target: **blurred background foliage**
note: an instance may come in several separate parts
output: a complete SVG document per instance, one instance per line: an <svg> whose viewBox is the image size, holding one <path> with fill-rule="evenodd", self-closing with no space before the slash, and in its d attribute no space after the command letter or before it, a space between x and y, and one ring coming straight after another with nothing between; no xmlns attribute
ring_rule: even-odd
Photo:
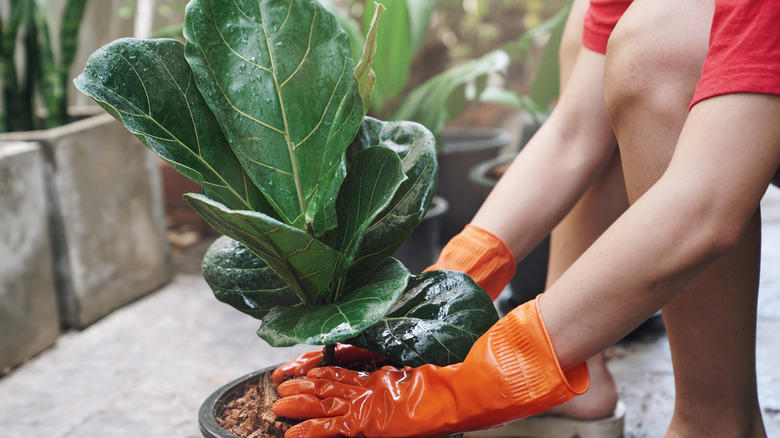
<svg viewBox="0 0 780 438"><path fill-rule="evenodd" d="M453 65L477 58L516 40L528 30L536 27L555 15L569 0L411 0L434 3L428 30L422 39L421 46L413 60L408 88L413 88ZM138 15L139 3L144 7L152 9L151 37L165 37L180 38L187 0L124 0L119 11L121 19L132 20ZM373 11L367 9L365 0L327 0L322 3L339 9L358 23L362 23L365 15L370 17ZM511 80L522 89L533 70L533 63L517 61L517 54L509 53L514 59L508 71ZM535 42L537 47L542 47L546 41L542 39ZM533 53L529 55L539 57L540 53Z"/></svg>
<svg viewBox="0 0 780 438"><path fill-rule="evenodd" d="M419 47L409 49L408 78L402 78L403 89L400 97L387 100L382 112L389 113L412 91L419 88L424 82L458 66L483 58L500 49L506 52L510 59L508 66L501 71L513 90L524 96L530 91L549 32L533 36L532 44L511 44L527 37L527 30L535 28L557 14L571 0L381 0L391 9L400 10L399 3L405 3L409 10L431 10L425 15L410 14L408 28ZM80 71L89 55L97 48L114 39L127 36L146 37L168 37L183 39L181 35L187 0L90 0L79 36L78 53L70 73L71 77ZM360 32L365 16L371 16L373 0L320 0L323 4L337 9L357 24L355 28ZM56 16L63 7L65 0L0 0L0 11L7 13L10 3L34 1L49 4L50 12ZM91 105L66 81L71 103L78 105ZM480 114L484 121L476 124L491 124L489 114L472 110L473 104L467 102L461 111ZM404 39L399 35L390 31L389 40ZM493 104L504 112L508 105ZM483 86L481 76L476 82ZM448 104L458 100L450 98ZM453 114L461 112L459 108Z"/></svg>
<svg viewBox="0 0 780 438"><path fill-rule="evenodd" d="M413 62L410 87L414 87L451 66L472 59L480 57L518 39L528 30L534 28L553 16L567 4L568 0L433 0L435 6L430 19L430 27ZM334 4L360 23L366 9L364 0L331 0ZM524 62L513 62L509 72L514 80L522 80L524 76L529 74L530 66ZM535 42L537 47L542 47L546 41L542 39Z"/></svg>

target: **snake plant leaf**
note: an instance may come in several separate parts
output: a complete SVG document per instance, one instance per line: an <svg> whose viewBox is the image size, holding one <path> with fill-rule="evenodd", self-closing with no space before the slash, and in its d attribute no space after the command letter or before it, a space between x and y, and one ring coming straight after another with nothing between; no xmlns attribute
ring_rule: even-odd
<svg viewBox="0 0 780 438"><path fill-rule="evenodd" d="M274 347L289 346L301 343L319 345L336 343L352 337L381 319L396 302L404 291L409 277L409 272L399 261L388 257L367 277L368 281L354 284L332 303L323 305L290 307L280 306L273 309L263 318L257 334Z"/></svg>
<svg viewBox="0 0 780 438"><path fill-rule="evenodd" d="M223 234L244 244L265 261L271 268L293 291L306 305L314 305L322 302L331 295L331 288L335 270L341 254L325 245L307 233L261 213L242 210L231 210L221 204L202 195L185 193L184 198L210 225Z"/></svg>
<svg viewBox="0 0 780 438"><path fill-rule="evenodd" d="M212 243L204 256L202 264L202 271L204 278L218 300L232 306L236 309L257 319L264 317L274 306L293 306L301 302L300 298L293 292L279 276L275 274L263 260L241 243L223 235Z"/></svg>
<svg viewBox="0 0 780 438"><path fill-rule="evenodd" d="M365 233L374 220L387 206L406 177L403 171L403 163L396 152L386 147L378 146L360 151L351 162L347 176L344 181L337 202L337 210L339 226L336 230L337 242L331 246L340 251L343 255L336 273L337 277L343 276L355 258Z"/></svg>
<svg viewBox="0 0 780 438"><path fill-rule="evenodd" d="M184 34L187 41L185 55L195 74L196 83L226 134L229 142L247 172L286 223L302 230L311 229L316 236L336 226L335 200L345 172L344 152L356 133L362 118L362 104L347 35L338 27L335 18L314 0L273 1L269 0L192 0L186 9Z"/></svg>
<svg viewBox="0 0 780 438"><path fill-rule="evenodd" d="M60 44L59 51L61 54L58 71L63 85L66 85L71 66L72 66L77 52L78 44L78 36L85 13L87 4L89 0L67 0L63 9L62 19L59 38Z"/></svg>
<svg viewBox="0 0 780 438"><path fill-rule="evenodd" d="M397 189L393 198L367 229L347 275L347 281L351 281L369 271L384 258L392 256L410 235L425 215L436 190L438 167L436 156L436 142L433 134L420 124L409 122L386 122L366 117L354 142L348 151L348 158L367 148L371 148L377 145L394 150L401 159L406 178Z"/></svg>
<svg viewBox="0 0 780 438"><path fill-rule="evenodd" d="M464 273L452 271L431 271L418 276L412 276L402 297L382 320L346 342L362 348L371 350L401 364L416 367L428 363L443 366L463 361L474 342L498 321L498 315L488 294Z"/></svg>
<svg viewBox="0 0 780 438"><path fill-rule="evenodd" d="M73 81L79 90L91 97L122 123L147 146L175 169L201 186L207 196L233 209L253 210L273 215L273 210L249 178L231 149L217 122L194 83L192 72L184 57L184 44L174 40L143 40L126 38L115 41L101 48L90 57L83 72Z"/></svg>

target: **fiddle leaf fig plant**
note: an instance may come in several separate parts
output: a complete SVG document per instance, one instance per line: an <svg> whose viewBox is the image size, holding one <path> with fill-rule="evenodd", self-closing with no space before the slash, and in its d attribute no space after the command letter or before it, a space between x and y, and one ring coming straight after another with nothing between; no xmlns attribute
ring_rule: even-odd
<svg viewBox="0 0 780 438"><path fill-rule="evenodd" d="M489 296L465 274L445 271L413 275L392 256L421 221L436 190L437 167L434 135L421 125L411 122L386 122L365 116L375 77L371 70L377 23L383 7L377 7L362 58L355 66L348 37L327 10L314 0L191 0L187 6L184 29L185 43L167 39L120 39L96 51L75 83L175 169L201 185L203 193L184 195L192 207L223 235L213 243L203 258L203 275L218 299L261 321L258 335L272 345L354 343L404 365L447 364L463 360L474 341L498 319Z"/></svg>

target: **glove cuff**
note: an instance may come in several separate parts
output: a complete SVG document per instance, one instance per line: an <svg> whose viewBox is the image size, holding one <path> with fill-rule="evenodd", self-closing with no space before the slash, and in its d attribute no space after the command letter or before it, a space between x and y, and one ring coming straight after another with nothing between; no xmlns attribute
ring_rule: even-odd
<svg viewBox="0 0 780 438"><path fill-rule="evenodd" d="M451 239L444 247L437 262L425 270L449 270L463 272L467 274L478 284L495 300L509 282L514 275L517 263L513 253L502 239L488 231L470 224L465 227L463 231Z"/></svg>
<svg viewBox="0 0 780 438"><path fill-rule="evenodd" d="M564 372L561 368L539 310L539 297L516 308L498 322L489 332L489 348L494 353L497 364L505 378L506 385L518 404L533 405L534 412L528 412L529 416L545 411L587 391L589 384L589 376L586 362Z"/></svg>

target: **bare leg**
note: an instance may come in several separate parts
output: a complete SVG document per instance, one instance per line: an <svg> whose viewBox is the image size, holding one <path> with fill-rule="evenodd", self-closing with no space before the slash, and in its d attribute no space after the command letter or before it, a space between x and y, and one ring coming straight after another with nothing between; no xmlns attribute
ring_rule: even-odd
<svg viewBox="0 0 780 438"><path fill-rule="evenodd" d="M607 167L567 216L553 231L551 236L550 257L547 283L548 287L598 238L625 209L628 204L626 197L619 153L616 151ZM586 393L552 409L548 412L568 417L583 419L594 419L606 417L613 413L618 399L617 389L602 352L587 361L591 380L591 387Z"/></svg>
<svg viewBox="0 0 780 438"><path fill-rule="evenodd" d="M607 166L564 219L553 229L551 236L547 283L547 288L595 241L628 206L619 154L616 149ZM603 418L612 414L618 399L617 391L614 380L606 365L604 354L600 353L587 361L591 379L590 389L586 393L548 411L547 412L572 418L587 419ZM560 55L561 77L561 90L565 87L577 55L582 49L582 38L583 18L589 2L585 0L576 0L568 20L562 42Z"/></svg>
<svg viewBox="0 0 780 438"><path fill-rule="evenodd" d="M743 437L764 436L756 390L755 361L755 319L760 248L760 220L756 213L736 247L700 274L662 309L672 352L676 390L675 410L667 437L696 436ZM670 161L687 115L687 111L706 51L714 1L638 0L633 4L616 29L608 50L607 73L607 106L620 143L629 197L633 202L660 178Z"/></svg>

